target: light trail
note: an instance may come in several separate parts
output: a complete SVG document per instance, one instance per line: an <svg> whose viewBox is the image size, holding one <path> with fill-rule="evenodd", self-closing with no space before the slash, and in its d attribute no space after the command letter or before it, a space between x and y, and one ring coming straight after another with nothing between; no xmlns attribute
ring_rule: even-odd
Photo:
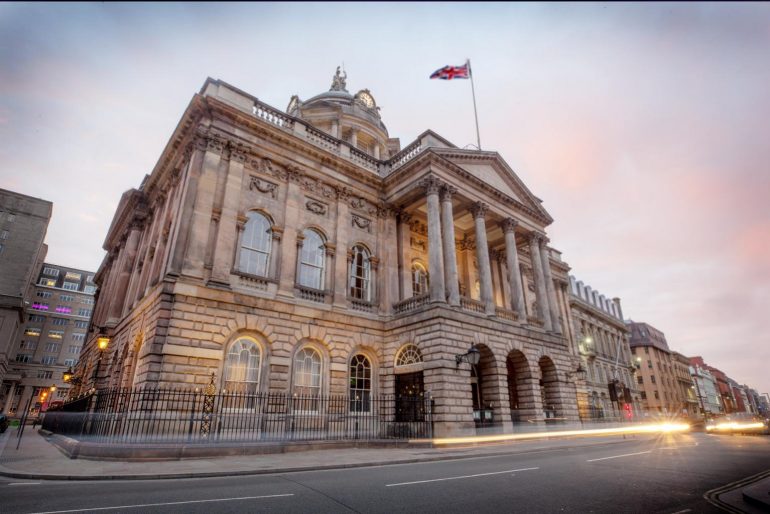
<svg viewBox="0 0 770 514"><path fill-rule="evenodd" d="M497 442L549 438L555 437L582 436L619 435L686 432L690 430L690 425L682 423L659 423L621 427L598 429L570 430L549 432L537 432L518 434L502 434L483 436L474 436L447 438L437 438L426 440L414 439L409 442L430 442L437 446L476 443Z"/></svg>

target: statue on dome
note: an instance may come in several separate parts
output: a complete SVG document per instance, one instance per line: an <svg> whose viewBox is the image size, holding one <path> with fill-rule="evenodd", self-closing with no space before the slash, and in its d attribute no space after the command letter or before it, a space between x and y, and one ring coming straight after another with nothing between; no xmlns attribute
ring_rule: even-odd
<svg viewBox="0 0 770 514"><path fill-rule="evenodd" d="M330 90L331 91L343 91L347 92L346 85L346 81L347 75L345 71L340 72L340 66L338 66L336 70Z"/></svg>

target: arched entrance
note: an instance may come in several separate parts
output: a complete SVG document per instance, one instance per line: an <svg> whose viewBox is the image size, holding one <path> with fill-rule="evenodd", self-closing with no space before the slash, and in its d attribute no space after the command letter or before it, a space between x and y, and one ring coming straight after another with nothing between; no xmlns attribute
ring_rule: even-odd
<svg viewBox="0 0 770 514"><path fill-rule="evenodd" d="M520 350L513 350L508 355L506 360L508 393L509 397L509 404L511 415L511 421L514 423L525 421L532 416L531 409L531 387L526 387L532 378L530 369L525 356Z"/></svg>
<svg viewBox="0 0 770 514"><path fill-rule="evenodd" d="M558 377L556 368L552 360L548 356L544 356L539 360L541 397L543 412L543 416L546 420L559 418L562 414L560 411L560 401Z"/></svg>
<svg viewBox="0 0 770 514"><path fill-rule="evenodd" d="M400 422L421 421L425 419L423 364L422 354L417 346L408 343L402 347L396 355L395 366L395 419Z"/></svg>
<svg viewBox="0 0 770 514"><path fill-rule="evenodd" d="M474 421L477 427L491 426L497 422L494 417L494 409L500 410L499 398L500 394L494 355L486 345L476 345L480 353L479 364L471 367L471 389Z"/></svg>

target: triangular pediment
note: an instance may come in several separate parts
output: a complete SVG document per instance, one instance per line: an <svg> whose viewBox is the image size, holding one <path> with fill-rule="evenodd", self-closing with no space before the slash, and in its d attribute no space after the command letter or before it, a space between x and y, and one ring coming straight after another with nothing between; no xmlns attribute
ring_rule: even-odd
<svg viewBox="0 0 770 514"><path fill-rule="evenodd" d="M502 158L499 154L491 152L482 152L465 150L433 149L437 154L485 184L529 209L539 214L545 219L553 220L542 206L541 200L534 195Z"/></svg>

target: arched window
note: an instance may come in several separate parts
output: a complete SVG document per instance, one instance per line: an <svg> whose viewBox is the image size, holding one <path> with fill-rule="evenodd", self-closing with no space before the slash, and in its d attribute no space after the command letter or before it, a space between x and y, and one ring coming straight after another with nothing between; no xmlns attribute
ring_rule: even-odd
<svg viewBox="0 0 770 514"><path fill-rule="evenodd" d="M295 409L303 411L314 411L318 410L318 398L321 394L322 362L321 356L318 351L309 347L305 347L296 354L294 360L294 371L293 392L297 402Z"/></svg>
<svg viewBox="0 0 770 514"><path fill-rule="evenodd" d="M371 301L370 283L371 269L370 255L368 250L361 245L355 245L352 250L352 258L349 271L350 281L350 289L349 293L352 298L367 301Z"/></svg>
<svg viewBox="0 0 770 514"><path fill-rule="evenodd" d="M370 412L370 402L372 387L371 379L372 373L371 363L367 357L358 353L351 359L350 366L350 385L349 389L350 407L350 412Z"/></svg>
<svg viewBox="0 0 770 514"><path fill-rule="evenodd" d="M225 389L229 392L233 392L254 393L258 391L260 375L261 355L261 350L258 344L253 340L246 338L240 338L231 345L226 357L224 373L225 383Z"/></svg>
<svg viewBox="0 0 770 514"><path fill-rule="evenodd" d="M397 367L420 363L423 362L422 356L419 348L412 344L408 344L403 347L402 348L397 355L395 364Z"/></svg>
<svg viewBox="0 0 770 514"><path fill-rule="evenodd" d="M272 232L271 228L272 224L268 218L262 214L257 212L250 212L247 214L248 220L244 228L241 241L241 245L239 261L239 270L249 274L266 277L268 274L272 237Z"/></svg>
<svg viewBox="0 0 770 514"><path fill-rule="evenodd" d="M298 281L299 285L319 290L323 290L324 284L325 252L324 241L320 234L314 230L308 229L303 232L304 237L300 254L299 278Z"/></svg>
<svg viewBox="0 0 770 514"><path fill-rule="evenodd" d="M429 285L427 272L423 264L416 262L412 264L412 282L413 296L423 295L422 294L427 294Z"/></svg>

